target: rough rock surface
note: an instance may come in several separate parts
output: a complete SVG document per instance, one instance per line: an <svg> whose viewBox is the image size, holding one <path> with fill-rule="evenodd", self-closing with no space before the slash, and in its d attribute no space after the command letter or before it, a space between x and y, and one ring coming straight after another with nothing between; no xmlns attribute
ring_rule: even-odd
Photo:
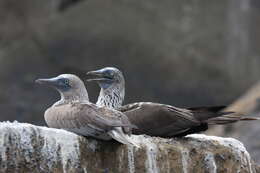
<svg viewBox="0 0 260 173"><path fill-rule="evenodd" d="M63 130L54 129L16 122L12 123L0 123L0 172L31 172L35 173L40 172L72 172L79 173L83 172L98 173L100 172L127 173L159 172L164 173L181 172L186 173L190 172L229 173L237 172L244 173L254 173L256 170L248 153L241 142L231 138L224 138L201 135L191 135L181 139L168 139L154 138L143 136L133 136L133 140L139 141L142 146L140 149L126 146L113 142L102 142L92 139L88 139Z"/></svg>

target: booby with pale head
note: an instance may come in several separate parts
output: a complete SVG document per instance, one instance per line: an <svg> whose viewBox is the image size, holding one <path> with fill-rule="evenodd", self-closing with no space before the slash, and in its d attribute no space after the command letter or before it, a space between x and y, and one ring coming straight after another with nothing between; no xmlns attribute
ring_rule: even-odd
<svg viewBox="0 0 260 173"><path fill-rule="evenodd" d="M258 118L250 117L246 117L236 116L231 112L220 112L225 108L224 106L210 107L184 108L180 108L169 105L157 103L149 102L140 102L129 104L122 106L124 98L125 92L125 80L122 72L118 69L114 67L107 67L99 70L93 71L88 72L87 74L89 77L88 81L96 81L99 85L101 89L98 98L96 105L103 106L110 108L116 109L122 112L129 118L130 122L139 128L133 130L133 134L146 134L151 136L170 137L184 136L188 134L204 131L208 129L208 125L213 124L226 124L231 123L242 120L255 120Z"/></svg>
<svg viewBox="0 0 260 173"><path fill-rule="evenodd" d="M86 89L84 84L80 78L75 75L71 74L63 74L56 77L47 79L40 79L36 80L36 83L43 84L54 88L60 93L61 99L55 103L49 108L45 112L44 116L46 122L49 127L56 128L64 129L84 136L89 136L100 139L105 140L109 140L113 138L118 141L125 144L133 145L138 146L133 142L132 142L128 135L130 135L131 131L134 126L129 121L127 117L122 113L118 111L104 107L100 107L94 104L89 102L88 93Z"/></svg>

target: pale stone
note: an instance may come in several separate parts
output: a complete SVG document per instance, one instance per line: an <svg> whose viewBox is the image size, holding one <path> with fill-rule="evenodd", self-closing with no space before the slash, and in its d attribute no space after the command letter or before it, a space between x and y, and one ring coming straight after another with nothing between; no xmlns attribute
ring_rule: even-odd
<svg viewBox="0 0 260 173"><path fill-rule="evenodd" d="M120 144L114 141L106 142L79 136L73 133L62 130L36 126L29 124L14 122L15 123L4 122L0 124L0 172L31 172L35 173L40 172L60 172L91 173L95 172L132 173L141 173L145 172L160 173L184 172L185 173L194 172L198 173L202 172L217 173L221 172L230 173L236 172L245 173L255 173L256 169L248 153L243 144L236 140L231 138L225 138L194 134L181 139L167 139L145 136L143 135L130 137L135 141L140 144L142 148L135 148Z"/></svg>

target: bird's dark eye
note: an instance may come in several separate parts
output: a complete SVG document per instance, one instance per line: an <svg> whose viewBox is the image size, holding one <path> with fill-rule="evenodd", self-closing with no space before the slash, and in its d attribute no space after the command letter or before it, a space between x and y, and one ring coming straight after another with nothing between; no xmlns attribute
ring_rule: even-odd
<svg viewBox="0 0 260 173"><path fill-rule="evenodd" d="M111 79L114 77L114 72L110 70L106 70L103 74L104 74L104 77Z"/></svg>
<svg viewBox="0 0 260 173"><path fill-rule="evenodd" d="M69 80L68 79L64 79L64 84L69 85Z"/></svg>
<svg viewBox="0 0 260 173"><path fill-rule="evenodd" d="M114 72L112 71L109 72L110 76L114 76Z"/></svg>
<svg viewBox="0 0 260 173"><path fill-rule="evenodd" d="M112 70L108 69L109 70L106 70L107 75L112 76L114 76L114 72Z"/></svg>
<svg viewBox="0 0 260 173"><path fill-rule="evenodd" d="M69 80L70 79L62 78L60 80L59 78L59 83L60 85L64 85L69 86L70 83Z"/></svg>

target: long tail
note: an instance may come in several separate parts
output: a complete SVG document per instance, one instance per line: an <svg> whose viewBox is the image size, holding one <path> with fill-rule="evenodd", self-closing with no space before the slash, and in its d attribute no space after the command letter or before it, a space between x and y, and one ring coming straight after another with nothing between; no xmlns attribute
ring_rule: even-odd
<svg viewBox="0 0 260 173"><path fill-rule="evenodd" d="M229 112L225 111L221 111L225 108L227 108L224 106L211 106L207 107L200 107L186 108L192 112L194 117L198 120L203 122L208 120L209 119L223 116L228 115L234 114L236 112L227 111Z"/></svg>
<svg viewBox="0 0 260 173"><path fill-rule="evenodd" d="M127 145L134 146L140 148L140 145L136 142L132 140L130 136L124 133L121 127L117 127L107 133L114 139L119 142Z"/></svg>
<svg viewBox="0 0 260 173"><path fill-rule="evenodd" d="M233 115L235 116L230 115L226 115L224 116L208 119L206 122L210 125L218 124L222 125L220 124L226 124L233 123L239 121L245 121L260 120L260 118L256 117L247 117L239 116Z"/></svg>
<svg viewBox="0 0 260 173"><path fill-rule="evenodd" d="M189 110L191 110L196 118L202 122L206 123L209 125L213 125L220 124L218 125L234 123L238 121L245 121L260 120L260 118L256 117L252 117L243 115L242 113L230 111L225 111L226 106L214 106L212 107L201 107L189 108Z"/></svg>

